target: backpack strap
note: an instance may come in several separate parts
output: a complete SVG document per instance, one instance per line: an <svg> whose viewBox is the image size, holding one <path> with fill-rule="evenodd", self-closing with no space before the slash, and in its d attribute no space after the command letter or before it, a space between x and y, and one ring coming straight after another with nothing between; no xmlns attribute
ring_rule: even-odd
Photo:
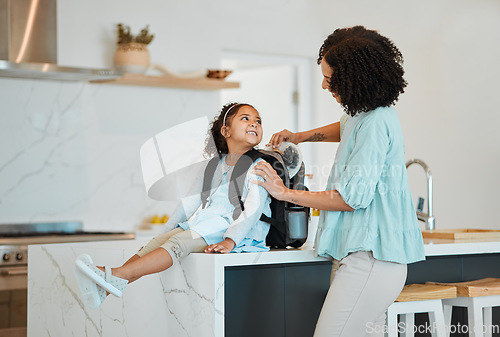
<svg viewBox="0 0 500 337"><path fill-rule="evenodd" d="M233 220L237 219L244 209L244 204L241 198L242 198L243 189L247 173L248 170L254 161L262 156L263 154L253 148L242 155L238 160L234 168L230 178L228 196L230 202L234 207L233 216Z"/></svg>
<svg viewBox="0 0 500 337"><path fill-rule="evenodd" d="M260 220L271 225L270 232L280 232L279 236L287 236L286 219L286 209L288 204L287 202L278 200L271 196L271 202L270 206L272 215L269 217L264 214L261 215ZM262 159L266 160L273 168L281 179L286 187L290 187L290 182L288 172L285 164L282 155L277 152L273 151L259 150L263 154Z"/></svg>
<svg viewBox="0 0 500 337"><path fill-rule="evenodd" d="M205 169L204 175L203 184L201 195L202 204L202 208L206 208L205 207L208 201L210 195L211 185L215 171L217 167L220 160L220 156L216 156L209 160L209 161L206 168Z"/></svg>
<svg viewBox="0 0 500 337"><path fill-rule="evenodd" d="M236 164L230 179L228 197L230 202L235 208L233 215L233 220L237 219L243 210L244 212L244 204L242 200L242 194L247 172L249 168L256 159L261 158L267 161L273 165L273 167L284 182L287 187L289 182L288 176L284 173L286 169L283 162L279 158L280 155L272 151L268 151L251 149L240 157ZM262 220L269 223L276 222L276 221L263 215ZM280 207L284 207L284 203L281 203Z"/></svg>
<svg viewBox="0 0 500 337"><path fill-rule="evenodd" d="M269 224L275 227L280 231L284 233L284 224L285 224L284 220L282 221L279 220L271 217L269 217L264 214L262 214L260 218L260 220Z"/></svg>

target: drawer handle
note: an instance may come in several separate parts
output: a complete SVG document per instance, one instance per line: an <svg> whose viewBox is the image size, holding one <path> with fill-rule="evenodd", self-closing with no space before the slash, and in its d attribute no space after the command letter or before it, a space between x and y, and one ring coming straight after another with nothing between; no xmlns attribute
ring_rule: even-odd
<svg viewBox="0 0 500 337"><path fill-rule="evenodd" d="M27 267L22 269L18 269L4 270L1 271L1 275L4 276L10 276L23 275L27 275L28 273Z"/></svg>

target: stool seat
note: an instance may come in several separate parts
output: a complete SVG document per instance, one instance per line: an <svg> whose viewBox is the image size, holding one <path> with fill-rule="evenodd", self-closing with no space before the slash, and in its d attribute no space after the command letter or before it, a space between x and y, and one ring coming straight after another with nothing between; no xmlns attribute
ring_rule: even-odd
<svg viewBox="0 0 500 337"><path fill-rule="evenodd" d="M447 283L427 282L426 284L432 285L453 286L457 287L457 295L464 297L474 297L487 296L500 295L500 278L485 278L481 279L472 281L455 283Z"/></svg>
<svg viewBox="0 0 500 337"><path fill-rule="evenodd" d="M457 295L457 288L454 286L449 286L430 284L411 284L405 286L400 294L396 300L396 302L422 301L425 300L442 299L455 298Z"/></svg>
<svg viewBox="0 0 500 337"><path fill-rule="evenodd" d="M446 332L446 323L443 311L442 299L447 299L456 298L456 286L449 286L425 284L411 284L405 286L396 300L387 310L387 337L398 337L398 333L404 336L410 337L414 336L415 329L414 320L414 314L419 313L428 313L429 317L430 325L433 329L433 336L440 337L447 337ZM398 323L398 316L401 316L403 324Z"/></svg>
<svg viewBox="0 0 500 337"><path fill-rule="evenodd" d="M500 306L500 279L496 278L486 278L477 280L465 282L451 283L446 283L428 282L429 285L444 286L456 286L458 297L454 299L447 299L443 300L444 314L447 322L451 322L452 307L462 307L467 308L468 324L468 333L470 337L491 337L495 328L492 322L492 308Z"/></svg>

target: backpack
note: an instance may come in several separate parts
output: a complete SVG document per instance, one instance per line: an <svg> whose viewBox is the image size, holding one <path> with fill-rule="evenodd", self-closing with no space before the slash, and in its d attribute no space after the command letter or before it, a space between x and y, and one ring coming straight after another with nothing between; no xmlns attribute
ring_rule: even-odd
<svg viewBox="0 0 500 337"><path fill-rule="evenodd" d="M307 237L310 208L297 205L276 199L271 196L271 217L262 214L260 220L270 224L270 229L266 239L266 245L273 248L300 247L305 243ZM235 208L233 214L233 220L237 218L244 209L244 203L241 199L244 184L248 170L255 160L261 158L269 163L277 172L286 187L299 190L308 190L304 185L304 176L305 170L303 162L298 172L291 180L283 158L281 154L274 151L258 150L252 149L242 155L236 163L230 178L228 197L230 202ZM211 182L220 159L217 155L209 161L205 170L203 183L203 187L201 195L203 209L206 205L210 194Z"/></svg>

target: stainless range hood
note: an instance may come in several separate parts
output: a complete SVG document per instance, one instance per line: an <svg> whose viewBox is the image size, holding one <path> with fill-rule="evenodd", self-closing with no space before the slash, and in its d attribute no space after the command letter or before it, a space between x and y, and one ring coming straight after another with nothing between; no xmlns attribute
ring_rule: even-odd
<svg viewBox="0 0 500 337"><path fill-rule="evenodd" d="M124 74L114 70L67 67L57 65L57 5L56 0L0 0L0 77L40 79L68 81L86 81L118 78Z"/></svg>
<svg viewBox="0 0 500 337"><path fill-rule="evenodd" d="M0 77L18 78L37 79L51 80L68 81L84 81L105 80L114 79L122 76L124 74L113 70L65 67L50 63L17 63L0 60Z"/></svg>

